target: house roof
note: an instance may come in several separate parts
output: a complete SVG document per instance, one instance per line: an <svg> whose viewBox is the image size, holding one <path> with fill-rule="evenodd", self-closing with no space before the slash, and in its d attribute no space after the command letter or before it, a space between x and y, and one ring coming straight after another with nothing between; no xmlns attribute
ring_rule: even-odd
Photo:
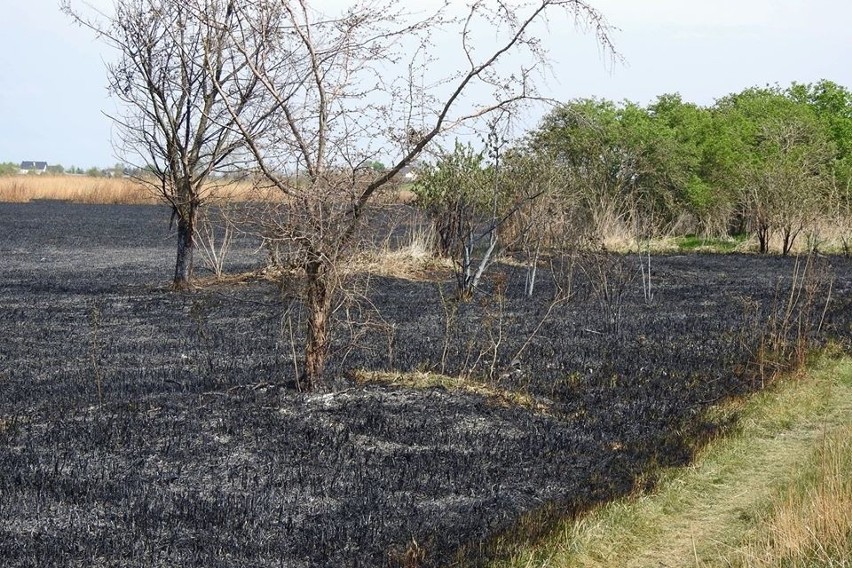
<svg viewBox="0 0 852 568"><path fill-rule="evenodd" d="M21 170L46 170L48 165L46 161L22 161L20 167Z"/></svg>

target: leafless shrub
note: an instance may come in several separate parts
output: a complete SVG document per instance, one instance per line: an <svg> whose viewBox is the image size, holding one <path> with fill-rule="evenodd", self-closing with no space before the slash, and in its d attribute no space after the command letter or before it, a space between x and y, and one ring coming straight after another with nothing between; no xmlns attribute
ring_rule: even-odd
<svg viewBox="0 0 852 568"><path fill-rule="evenodd" d="M81 11L72 0L62 0L61 8L74 22L89 29L119 56L106 65L110 93L120 104L118 114L113 118L117 134L117 151L144 173L136 178L172 208L172 219L177 221L177 250L173 286L178 289L188 288L193 274L193 255L196 245L198 213L216 192L216 186L226 184L230 178L216 176L221 173L232 173L245 165L247 139L259 135L270 123L267 116L255 111L261 83L251 71L249 62L263 57L265 44L257 41L236 44L232 38L236 21L233 3L225 0L115 0L109 14L90 5Z"/></svg>
<svg viewBox="0 0 852 568"><path fill-rule="evenodd" d="M351 276L347 283L339 286L340 298L333 311L334 327L340 331L339 345L331 352L343 367L350 354L357 349L363 353L369 350L375 350L379 353L386 354L386 368L394 368L396 337L396 326L384 319L378 307L369 299L370 273ZM385 337L384 345L375 348L374 337Z"/></svg>
<svg viewBox="0 0 852 568"><path fill-rule="evenodd" d="M579 267L585 275L601 310L603 319L602 326L604 332L615 334L619 334L621 330L621 320L623 301L636 277L637 273L635 266L627 256L612 252L606 249L602 249L595 251L585 251L580 254Z"/></svg>

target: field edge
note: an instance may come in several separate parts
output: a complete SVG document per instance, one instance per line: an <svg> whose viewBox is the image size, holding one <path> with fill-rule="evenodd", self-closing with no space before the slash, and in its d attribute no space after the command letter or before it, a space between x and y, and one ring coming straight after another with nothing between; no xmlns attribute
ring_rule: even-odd
<svg viewBox="0 0 852 568"><path fill-rule="evenodd" d="M729 433L714 440L699 451L691 465L663 470L652 492L639 493L610 502L572 519L563 519L532 544L517 544L510 535L497 548L514 552L490 564L491 568L650 566L796 566L782 546L778 546L779 534L769 534L793 501L825 489L814 485L821 474L811 474L804 480L800 470L813 470L826 462L825 440L843 439L843 429L852 423L852 356L833 357L823 354L804 370L780 380L773 386L747 398L727 403L716 411L738 415L737 426ZM839 444L832 459L848 468L852 462L851 444ZM852 534L852 516L838 512L839 522L847 525L831 528L843 538ZM852 481L834 489L841 492L828 502L851 502ZM828 565L845 566L842 556L835 556ZM811 527L801 528L800 533L815 533ZM834 555L851 552L847 549Z"/></svg>

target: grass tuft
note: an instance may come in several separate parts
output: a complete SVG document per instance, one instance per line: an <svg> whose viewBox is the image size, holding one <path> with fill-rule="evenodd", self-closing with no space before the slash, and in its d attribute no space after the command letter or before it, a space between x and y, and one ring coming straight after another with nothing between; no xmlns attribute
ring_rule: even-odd
<svg viewBox="0 0 852 568"><path fill-rule="evenodd" d="M777 498L773 500L773 509L761 522L760 530L745 543L742 551L732 554L728 561L731 566L744 566L766 568L794 566L852 566L852 426L828 432L805 464L799 478Z"/></svg>
<svg viewBox="0 0 852 568"><path fill-rule="evenodd" d="M434 232L430 223L410 222L408 231L400 241L392 244L389 236L378 246L366 247L351 260L348 267L349 271L422 281L443 280L451 275L452 263L450 259L437 258L434 254Z"/></svg>
<svg viewBox="0 0 852 568"><path fill-rule="evenodd" d="M748 235L742 235L726 238L707 238L694 235L686 235L675 239L678 250L685 252L705 252L720 253L741 252L748 249Z"/></svg>

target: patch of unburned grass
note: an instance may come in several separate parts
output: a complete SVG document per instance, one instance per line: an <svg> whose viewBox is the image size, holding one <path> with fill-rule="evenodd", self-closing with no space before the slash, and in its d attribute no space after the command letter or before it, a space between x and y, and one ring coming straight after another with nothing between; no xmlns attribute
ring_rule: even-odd
<svg viewBox="0 0 852 568"><path fill-rule="evenodd" d="M716 411L739 415L737 430L708 444L689 467L661 471L656 491L650 494L641 493L607 504L576 519L563 521L546 537L492 565L503 567L739 566L743 567L848 566L852 555L852 446L852 357L839 360L822 360L807 372L781 381L766 391Z"/></svg>
<svg viewBox="0 0 852 568"><path fill-rule="evenodd" d="M410 221L408 230L401 242L392 245L389 238L378 246L366 248L354 256L347 269L352 272L364 272L384 276L424 281L441 280L450 276L452 269L452 261L447 258L439 258L434 255L434 231L429 223Z"/></svg>
<svg viewBox="0 0 852 568"><path fill-rule="evenodd" d="M702 252L725 253L743 251L747 246L747 235L743 235L727 238L707 238L694 235L687 235L675 239L675 243L680 251L689 252Z"/></svg>
<svg viewBox="0 0 852 568"><path fill-rule="evenodd" d="M369 371L355 371L354 378L358 384L379 384L403 388L417 389L440 388L447 390L463 392L482 396L501 406L510 407L516 406L526 408L539 413L550 414L553 410L553 406L549 401L521 392L503 389L490 384L460 377L455 377L429 372L414 372L404 373Z"/></svg>
<svg viewBox="0 0 852 568"><path fill-rule="evenodd" d="M801 466L797 475L772 501L771 509L760 519L756 526L736 549L724 556L724 565L735 567L768 568L825 566L852 566L852 424L827 430Z"/></svg>
<svg viewBox="0 0 852 568"><path fill-rule="evenodd" d="M408 250L395 251L371 253L365 253L358 255L348 264L347 269L352 272L365 273L404 279L414 281L443 281L451 275L452 266L449 260L437 258L430 255L411 254Z"/></svg>

